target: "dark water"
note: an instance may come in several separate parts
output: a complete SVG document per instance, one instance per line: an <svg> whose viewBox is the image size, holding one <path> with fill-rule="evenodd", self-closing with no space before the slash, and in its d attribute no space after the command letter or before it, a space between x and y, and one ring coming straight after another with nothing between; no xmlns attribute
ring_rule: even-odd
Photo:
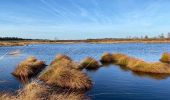
<svg viewBox="0 0 170 100"><path fill-rule="evenodd" d="M14 90L18 89L21 85L19 81L17 80L10 74L18 63L22 60L26 58L27 56L32 55L39 59L45 61L48 65L57 53L61 53L66 54L76 61L79 61L85 57L90 56L98 60L103 52L118 52L126 54L143 59L149 61L159 61L160 55L164 52L170 52L170 44L151 44L134 43L130 44L51 44L31 45L27 46L9 47L0 47L0 89L1 91ZM114 100L112 99L119 100L170 100L170 76L158 75L151 75L140 73L135 73L128 70L115 65L108 65L101 68L95 71L86 71L94 83L93 88L86 94L93 100ZM8 52L14 51L17 50L21 50L22 54L14 56L4 55Z"/></svg>

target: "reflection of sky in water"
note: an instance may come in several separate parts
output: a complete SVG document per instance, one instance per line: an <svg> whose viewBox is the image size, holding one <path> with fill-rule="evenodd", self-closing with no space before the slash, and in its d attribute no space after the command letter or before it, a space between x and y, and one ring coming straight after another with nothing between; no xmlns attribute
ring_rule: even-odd
<svg viewBox="0 0 170 100"><path fill-rule="evenodd" d="M20 84L14 77L10 74L18 63L22 60L26 58L27 56L32 55L39 59L45 61L48 65L53 58L54 58L57 53L63 53L69 55L73 60L79 61L85 57L91 56L98 60L103 52L118 52L126 54L149 61L158 61L161 54L165 51L170 53L170 44L145 44L134 43L132 44L52 44L32 45L28 46L8 47L0 47L0 55L4 55L5 53L17 50L21 50L21 54L16 56L12 56L8 55L4 56L4 58L0 60L0 90L10 90L14 89L19 88ZM105 66L95 71L87 71L88 75L93 79L94 84L93 88L87 93L93 99L99 100L106 99L114 100L112 99L123 99L121 100L128 99L133 100L133 99L137 100L141 99L166 99L170 97L169 95L170 89L168 89L170 81L168 77L164 76L153 76L140 73L132 73L132 72L114 65L109 66Z"/></svg>

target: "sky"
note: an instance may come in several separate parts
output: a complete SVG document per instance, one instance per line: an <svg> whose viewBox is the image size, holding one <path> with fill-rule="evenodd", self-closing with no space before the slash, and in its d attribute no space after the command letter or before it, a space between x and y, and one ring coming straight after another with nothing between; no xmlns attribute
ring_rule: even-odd
<svg viewBox="0 0 170 100"><path fill-rule="evenodd" d="M0 0L0 37L15 37L39 39L76 39L99 38L122 38L130 36L138 36L138 37L146 35L151 36L156 36L162 33L166 33L170 32L170 0Z"/></svg>

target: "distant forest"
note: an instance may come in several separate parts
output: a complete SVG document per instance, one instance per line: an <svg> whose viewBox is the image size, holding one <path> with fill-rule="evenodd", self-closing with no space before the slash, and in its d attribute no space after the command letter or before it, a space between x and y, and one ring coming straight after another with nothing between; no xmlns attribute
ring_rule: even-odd
<svg viewBox="0 0 170 100"><path fill-rule="evenodd" d="M31 39L26 39L15 37L0 37L0 41L8 41L21 40L33 40Z"/></svg>
<svg viewBox="0 0 170 100"><path fill-rule="evenodd" d="M53 42L51 41L67 42L72 41L78 42L82 42L86 41L87 42L91 41L108 40L106 41L113 40L132 40L136 39L136 40L140 39L145 40L150 40L157 39L155 40L164 39L168 39L169 41L170 37L170 32L166 34L163 34L163 33L159 35L154 37L150 37L146 35L144 36L139 36L141 37L135 36L136 37L129 36L125 38L101 38L97 39L96 37L96 39L92 39L78 40L63 40L57 39L55 36L54 40L44 39L27 39L15 37L0 37L0 41L21 41L34 40L47 41L51 42L49 41Z"/></svg>

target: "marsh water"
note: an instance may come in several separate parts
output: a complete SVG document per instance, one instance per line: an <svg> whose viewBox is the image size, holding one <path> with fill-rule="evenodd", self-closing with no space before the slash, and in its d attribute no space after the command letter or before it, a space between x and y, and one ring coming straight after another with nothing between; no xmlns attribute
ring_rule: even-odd
<svg viewBox="0 0 170 100"><path fill-rule="evenodd" d="M104 44L91 44L82 43L78 44L41 44L24 46L4 47L0 47L0 91L13 91L21 87L20 81L15 78L10 74L14 69L18 63L27 57L32 55L39 59L45 61L47 65L50 63L57 53L65 54L71 57L74 61L79 61L85 57L89 56L99 60L103 52L111 52L109 53L117 52L127 54L131 56L143 59L150 62L159 61L160 55L164 52L170 52L170 44L150 44L138 43ZM112 99L119 100L166 100L170 99L170 76L166 75L158 75L139 73L132 72L119 66L115 65L107 65L95 70L89 71L85 71L88 75L93 81L93 85L92 89L87 92L87 96L88 96L93 100L114 100ZM7 53L17 50L21 50L21 54L15 55L8 55Z"/></svg>

